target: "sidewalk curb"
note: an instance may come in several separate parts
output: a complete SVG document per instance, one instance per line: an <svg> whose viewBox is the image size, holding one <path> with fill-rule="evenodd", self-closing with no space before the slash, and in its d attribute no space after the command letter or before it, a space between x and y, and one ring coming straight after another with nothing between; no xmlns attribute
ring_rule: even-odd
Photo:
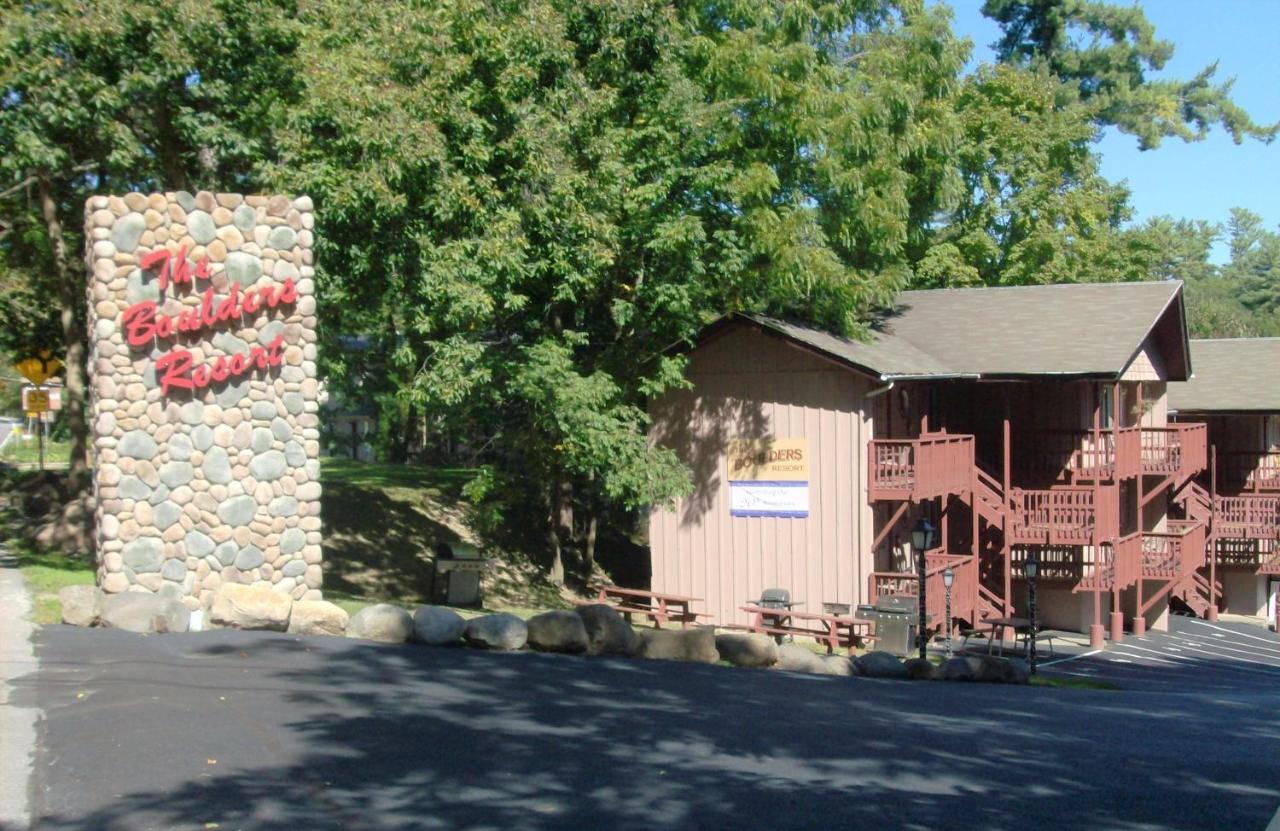
<svg viewBox="0 0 1280 831"><path fill-rule="evenodd" d="M29 828L30 823L29 788L37 740L38 709L31 707L19 707L10 703L14 692L13 680L34 672L38 666L31 639L34 628L29 619L31 603L22 575L11 563L0 544L0 828L17 830Z"/></svg>

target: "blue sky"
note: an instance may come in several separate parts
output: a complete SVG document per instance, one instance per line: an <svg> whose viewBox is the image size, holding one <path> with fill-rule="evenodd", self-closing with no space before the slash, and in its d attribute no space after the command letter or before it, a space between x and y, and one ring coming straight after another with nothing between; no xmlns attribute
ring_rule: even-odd
<svg viewBox="0 0 1280 831"><path fill-rule="evenodd" d="M1126 181L1131 190L1136 221L1159 215L1204 219L1225 224L1232 206L1245 207L1261 215L1270 229L1280 227L1280 139L1267 146L1250 139L1238 147L1224 131L1214 130L1204 141L1188 144L1174 138L1152 151L1139 152L1135 138L1110 130L1098 146L1104 174L1113 181ZM1260 124L1280 121L1280 0L1149 0L1141 5L1160 38L1174 42L1176 52L1161 75L1187 79L1215 60L1219 63L1216 79L1235 78L1234 97ZM974 41L974 60L991 60L989 45L999 37L999 27L981 15L982 0L946 0L955 12L954 29ZM1225 244L1217 245L1214 260L1226 260Z"/></svg>

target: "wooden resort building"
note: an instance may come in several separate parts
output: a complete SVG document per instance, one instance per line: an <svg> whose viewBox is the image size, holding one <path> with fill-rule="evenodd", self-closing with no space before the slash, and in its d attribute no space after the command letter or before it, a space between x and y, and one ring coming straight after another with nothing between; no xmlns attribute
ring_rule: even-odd
<svg viewBox="0 0 1280 831"><path fill-rule="evenodd" d="M1169 386L1170 416L1177 421L1205 423L1212 452L1212 467L1201 476L1201 486L1212 494L1214 510L1209 530L1211 559L1209 565L1214 591L1221 593L1221 611L1277 621L1277 594L1280 590L1280 430L1280 338L1197 340L1190 342L1196 370L1193 380Z"/></svg>
<svg viewBox="0 0 1280 831"><path fill-rule="evenodd" d="M942 571L954 569L952 618L971 622L1025 611L1024 564L1037 560L1040 616L1045 626L1087 632L1094 643L1162 624L1171 594L1204 609L1213 587L1201 573L1212 497L1200 479L1208 458L1204 424L1167 422L1167 384L1192 377L1181 283L1161 282L907 291L864 343L767 317L735 314L709 327L689 354L689 389L674 391L651 403L653 441L675 449L694 471L694 492L671 507L653 510L650 525L653 591L700 597L716 623L747 623L739 607L771 588L785 588L804 610L821 611L824 603L868 604L885 595L919 593L909 542L912 524L926 516L940 529L936 546L927 553L927 608L939 626L944 617Z"/></svg>

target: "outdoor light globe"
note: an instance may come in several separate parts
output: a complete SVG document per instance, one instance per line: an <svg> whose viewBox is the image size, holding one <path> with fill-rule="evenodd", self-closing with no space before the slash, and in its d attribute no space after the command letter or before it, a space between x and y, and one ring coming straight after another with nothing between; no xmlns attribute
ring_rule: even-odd
<svg viewBox="0 0 1280 831"><path fill-rule="evenodd" d="M944 569L942 575L943 583L946 588L952 588L954 581L954 570L949 566Z"/></svg>
<svg viewBox="0 0 1280 831"><path fill-rule="evenodd" d="M935 529L933 525L926 519L921 518L916 524L911 533L912 547L918 551L927 551L932 547Z"/></svg>
<svg viewBox="0 0 1280 831"><path fill-rule="evenodd" d="M1028 560L1025 564L1025 571L1027 579L1035 579L1037 575L1038 563L1034 560Z"/></svg>

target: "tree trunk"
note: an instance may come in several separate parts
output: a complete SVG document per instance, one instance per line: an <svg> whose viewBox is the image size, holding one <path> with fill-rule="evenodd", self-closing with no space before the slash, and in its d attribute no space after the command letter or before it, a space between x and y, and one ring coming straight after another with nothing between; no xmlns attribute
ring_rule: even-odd
<svg viewBox="0 0 1280 831"><path fill-rule="evenodd" d="M553 486L550 509L550 537L552 552L552 561L549 574L549 578L553 584L559 586L564 584L565 576L565 560L564 553L567 543L571 542L573 535L572 483L562 476L557 478Z"/></svg>
<svg viewBox="0 0 1280 831"><path fill-rule="evenodd" d="M42 212L51 246L54 273L59 297L61 322L65 351L64 365L65 369L64 402L72 444L69 475L70 481L78 487L88 487L88 423L86 417L86 393L84 367L86 356L85 338L80 315L85 299L82 283L69 260L61 222L49 180L42 173L37 180Z"/></svg>
<svg viewBox="0 0 1280 831"><path fill-rule="evenodd" d="M588 522L583 551L583 564L584 578L588 583L594 575L595 563L595 557L594 552L596 544L598 528L598 517L594 512Z"/></svg>

